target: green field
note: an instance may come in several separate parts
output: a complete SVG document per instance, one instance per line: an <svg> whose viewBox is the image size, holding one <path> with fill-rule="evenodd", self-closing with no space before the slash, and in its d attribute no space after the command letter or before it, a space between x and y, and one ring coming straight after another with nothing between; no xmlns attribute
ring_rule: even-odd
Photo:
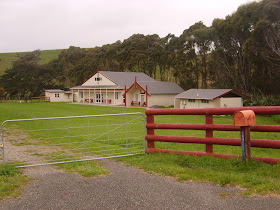
<svg viewBox="0 0 280 210"><path fill-rule="evenodd" d="M209 181L223 186L226 185L239 186L249 189L243 194L250 194L254 193L263 194L267 194L271 193L280 194L280 164L273 165L252 161L248 163L244 163L239 159L221 159L209 157L194 157L185 155L155 154L147 154L118 159L120 160L143 169L151 173L166 176L172 176L176 178L180 181L190 180L203 181ZM62 103L24 103L20 104L16 103L0 103L1 112L0 117L1 122L8 119L18 119L35 118L54 117L73 116L88 115L109 114L139 112L144 113L145 109L139 108L109 107L104 106L82 105ZM205 123L205 116L155 116L155 122L168 123ZM205 151L205 145L194 144L162 143L157 142L155 147L181 150L198 151ZM166 135L205 136L205 131L161 130L157 130L155 134ZM280 151L275 149L270 149L252 148L252 156L273 157L280 158ZM214 153L233 154L241 155L241 147L225 146L214 145ZM251 138L280 140L280 133L261 133L253 132ZM257 124L269 125L272 124L279 124L270 116L257 116ZM214 116L214 123L225 124L232 124L232 116ZM239 132L214 132L214 137L219 137L240 138ZM72 123L76 125L81 125L90 123L90 125L98 123L106 124L106 119L99 121L85 122L81 119ZM36 133L30 130L29 135L39 138L43 138L46 134L42 133ZM106 128L101 126L94 129L95 134L102 133ZM84 130L78 129L73 129L71 135L76 135ZM40 125L35 123L29 125L32 130ZM62 121L54 126L63 128L64 125ZM20 129L24 129L24 126L17 124L13 124ZM123 123L122 119L117 119L118 125ZM117 138L122 136L110 136L110 138ZM83 136L76 141L83 141ZM132 130L137 128L131 127ZM60 135L56 133L52 135ZM87 146L92 147L92 144Z"/></svg>
<svg viewBox="0 0 280 210"><path fill-rule="evenodd" d="M5 70L12 67L12 65L13 61L17 60L18 57L16 56L19 54L23 54L26 52L22 52L18 53L0 53L0 77L4 72ZM40 56L41 60L38 62L41 64L45 64L52 60L53 59L57 58L60 53L62 50L63 49L59 49L55 50L44 50L42 51Z"/></svg>

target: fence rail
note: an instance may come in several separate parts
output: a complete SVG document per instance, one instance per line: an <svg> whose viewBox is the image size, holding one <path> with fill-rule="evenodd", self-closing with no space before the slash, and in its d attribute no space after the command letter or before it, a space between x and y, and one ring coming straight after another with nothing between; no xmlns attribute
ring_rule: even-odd
<svg viewBox="0 0 280 210"><path fill-rule="evenodd" d="M280 107L237 107L233 108L213 108L191 109L146 109L147 121L147 133L146 138L148 145L146 152L150 153L157 152L187 154L199 156L203 156L207 155L212 156L225 158L240 157L236 155L213 153L213 145L218 145L241 146L241 139L229 138L219 138L213 137L213 131L240 131L240 127L227 124L213 124L213 115L233 115L235 112L243 110L253 110L256 115L271 115L280 114ZM206 119L206 124L170 124L154 123L154 115L205 115ZM155 148L155 142L163 142L186 143L206 144L206 151L204 152L185 151ZM155 129L172 129L195 130L206 130L206 137L171 136L155 135ZM251 139L251 147L266 148L280 149L280 141L264 139ZM256 125L250 127L252 132L280 132L280 125ZM280 158L254 157L254 159L260 160L269 163L276 163L280 162Z"/></svg>
<svg viewBox="0 0 280 210"><path fill-rule="evenodd" d="M50 97L40 96L42 97L31 97L31 103L38 102L50 102Z"/></svg>

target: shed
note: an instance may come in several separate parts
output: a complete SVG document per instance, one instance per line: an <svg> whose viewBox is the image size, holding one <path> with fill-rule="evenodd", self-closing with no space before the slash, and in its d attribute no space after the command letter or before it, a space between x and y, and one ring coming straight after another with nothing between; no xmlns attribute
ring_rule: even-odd
<svg viewBox="0 0 280 210"><path fill-rule="evenodd" d="M190 89L186 91L179 94L174 97L174 108L211 108L218 107L242 107L243 105L243 98L249 98L250 100L250 97L244 94L238 92L232 89Z"/></svg>

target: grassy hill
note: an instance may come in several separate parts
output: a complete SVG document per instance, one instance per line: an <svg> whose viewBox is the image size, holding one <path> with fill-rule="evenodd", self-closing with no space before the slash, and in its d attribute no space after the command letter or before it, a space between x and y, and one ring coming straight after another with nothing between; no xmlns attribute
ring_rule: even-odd
<svg viewBox="0 0 280 210"><path fill-rule="evenodd" d="M17 55L19 54L23 54L27 52L20 52L18 53L0 53L0 77L4 72L5 70L11 67L12 67L12 62L16 60L17 60ZM41 57L40 64L44 64L47 63L51 60L57 58L60 53L63 49L58 49L56 50L43 50L40 57Z"/></svg>

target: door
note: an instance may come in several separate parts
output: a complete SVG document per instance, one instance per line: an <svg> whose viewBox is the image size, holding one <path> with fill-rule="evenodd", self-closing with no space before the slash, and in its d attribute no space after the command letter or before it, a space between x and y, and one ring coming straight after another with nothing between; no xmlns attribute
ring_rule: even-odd
<svg viewBox="0 0 280 210"><path fill-rule="evenodd" d="M141 95L141 106L145 106L144 105L145 100L144 102L145 99L145 95Z"/></svg>
<svg viewBox="0 0 280 210"><path fill-rule="evenodd" d="M100 93L96 93L96 97L95 100L96 98L95 102L97 103L100 103L101 101L101 94Z"/></svg>

